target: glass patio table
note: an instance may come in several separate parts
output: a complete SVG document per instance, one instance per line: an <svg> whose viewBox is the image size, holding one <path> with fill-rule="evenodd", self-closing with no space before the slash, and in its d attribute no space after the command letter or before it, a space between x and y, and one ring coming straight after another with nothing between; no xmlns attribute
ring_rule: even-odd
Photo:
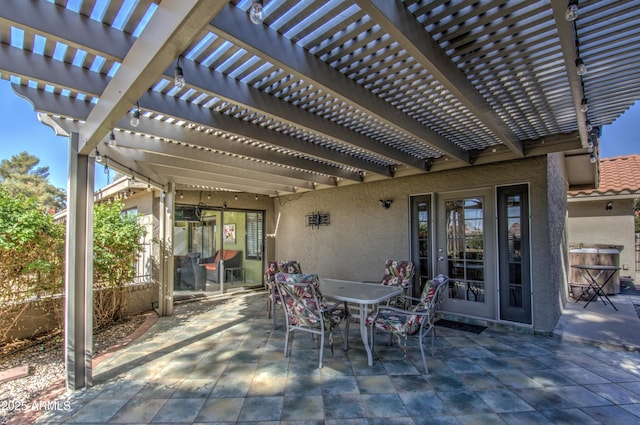
<svg viewBox="0 0 640 425"><path fill-rule="evenodd" d="M369 367L373 365L372 348L369 344L368 334L366 324L366 318L368 306L376 305L396 296L403 294L403 287L387 286L377 283L377 284L345 280L322 278L320 280L320 292L325 297L340 301L356 304L358 304L360 312L359 316L360 333L367 355Z"/></svg>

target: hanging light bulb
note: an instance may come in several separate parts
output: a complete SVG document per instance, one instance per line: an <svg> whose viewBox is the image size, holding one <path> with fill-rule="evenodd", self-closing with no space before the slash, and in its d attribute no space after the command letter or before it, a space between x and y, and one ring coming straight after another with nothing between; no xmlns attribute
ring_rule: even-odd
<svg viewBox="0 0 640 425"><path fill-rule="evenodd" d="M207 198L209 201L211 198L211 194L209 191Z"/></svg>
<svg viewBox="0 0 640 425"><path fill-rule="evenodd" d="M150 182L147 186L147 192L152 192L152 188L150 184Z"/></svg>
<svg viewBox="0 0 640 425"><path fill-rule="evenodd" d="M593 126L590 122L590 120L586 120L586 130L587 132L591 132L593 130Z"/></svg>
<svg viewBox="0 0 640 425"><path fill-rule="evenodd" d="M95 161L99 163L102 163L103 159L102 155L101 155L97 149L96 150Z"/></svg>
<svg viewBox="0 0 640 425"><path fill-rule="evenodd" d="M579 56L575 61L576 71L579 76L582 76L586 74L587 72L587 68L583 61Z"/></svg>
<svg viewBox="0 0 640 425"><path fill-rule="evenodd" d="M588 112L589 108L588 103L586 98L583 98L581 102L580 109L580 111L584 113Z"/></svg>
<svg viewBox="0 0 640 425"><path fill-rule="evenodd" d="M117 144L116 138L114 133L113 130L110 132L109 139L109 146L116 146Z"/></svg>
<svg viewBox="0 0 640 425"><path fill-rule="evenodd" d="M590 157L590 163L592 163L592 164L597 162L595 155L592 154Z"/></svg>
<svg viewBox="0 0 640 425"><path fill-rule="evenodd" d="M177 64L175 68L174 69L174 83L175 87L180 89L184 87L186 83L185 80L184 76L183 71L180 65L180 57L181 59L180 55L177 60Z"/></svg>
<svg viewBox="0 0 640 425"><path fill-rule="evenodd" d="M136 107L133 112L130 121L130 125L133 127L138 127L140 123L140 110L139 105L140 104L136 103Z"/></svg>
<svg viewBox="0 0 640 425"><path fill-rule="evenodd" d="M250 14L249 12L251 22L257 25L259 25L263 23L265 17L264 12L263 0L253 0L250 9Z"/></svg>
<svg viewBox="0 0 640 425"><path fill-rule="evenodd" d="M184 198L184 194L181 190L180 197L180 199L183 199Z"/></svg>
<svg viewBox="0 0 640 425"><path fill-rule="evenodd" d="M565 19L570 22L576 20L579 14L578 0L569 0L569 3L567 8L565 12Z"/></svg>

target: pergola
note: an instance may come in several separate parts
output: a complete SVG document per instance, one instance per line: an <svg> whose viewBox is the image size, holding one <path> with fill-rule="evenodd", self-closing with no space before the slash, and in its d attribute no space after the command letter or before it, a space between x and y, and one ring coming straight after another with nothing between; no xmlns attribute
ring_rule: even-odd
<svg viewBox="0 0 640 425"><path fill-rule="evenodd" d="M601 127L611 123L640 98L640 0L352 0L228 0L4 0L0 12L0 77L11 80L15 93L31 101L41 120L69 138L68 236L67 247L67 376L70 389L91 384L91 254L94 162L97 156L110 167L162 190L162 207L170 211L175 190L237 191L273 196L522 158L563 151L571 186L597 186L598 137ZM253 24L248 10L263 7L264 21ZM172 233L169 217L162 225L165 239ZM165 274L172 266L170 255L163 266ZM178 69L186 82L175 84ZM171 306L161 304L161 311L170 315Z"/></svg>

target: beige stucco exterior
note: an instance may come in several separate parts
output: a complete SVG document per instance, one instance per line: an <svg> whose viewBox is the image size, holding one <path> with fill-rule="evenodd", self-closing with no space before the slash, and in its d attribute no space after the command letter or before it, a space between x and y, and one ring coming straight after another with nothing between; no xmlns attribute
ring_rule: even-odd
<svg viewBox="0 0 640 425"><path fill-rule="evenodd" d="M280 198L275 200L275 213L280 215L280 225L276 236L275 257L279 259L295 259L301 262L304 272L317 273L323 276L357 280L380 280L384 261L389 258L410 259L409 222L410 195L433 193L437 204L439 195L446 192L490 189L493 194L497 186L528 182L530 189L531 262L532 268L533 330L551 332L560 314L566 297L566 181L561 157L553 156L536 158L413 176L294 195ZM305 216L314 212L330 214L330 225L316 228L305 226ZM393 199L390 209L380 208L379 199ZM495 216L495 199L487 204L487 213ZM495 246L495 234L488 234L488 246ZM490 320L498 320L497 313Z"/></svg>
<svg viewBox="0 0 640 425"><path fill-rule="evenodd" d="M304 273L316 273L321 276L363 281L375 281L381 278L386 259L411 259L410 236L410 198L415 195L430 194L434 203L435 229L442 226L439 204L445 197L458 193L484 193L485 212L494 222L496 218L496 189L501 186L526 183L529 189L531 273L532 325L511 324L500 320L497 301L493 311L487 318L453 314L463 320L480 321L487 324L503 324L539 332L552 332L567 299L568 250L566 174L562 155L558 154L500 163L450 170L306 192L273 198L240 192L236 201L234 193L213 193L210 200L206 191L177 191L175 204L198 205L205 207L265 211L265 260L298 260ZM142 191L126 200L129 206L136 205L140 213L150 216L145 219L157 234L159 195ZM489 226L486 231L487 268L492 270L486 274L496 292L487 295L497 300L497 247L495 226ZM326 226L306 226L306 216L314 213L330 214L330 224ZM380 199L393 200L389 209L381 208ZM435 271L446 273L446 267L434 260ZM159 278L155 267L153 277Z"/></svg>
<svg viewBox="0 0 640 425"><path fill-rule="evenodd" d="M569 218L569 241L571 247L613 247L619 249L619 256L620 276L625 276L637 279L637 274L635 256L635 231L634 208L634 198L630 196L601 195L579 198L569 198L568 206ZM606 208L611 201L611 210Z"/></svg>

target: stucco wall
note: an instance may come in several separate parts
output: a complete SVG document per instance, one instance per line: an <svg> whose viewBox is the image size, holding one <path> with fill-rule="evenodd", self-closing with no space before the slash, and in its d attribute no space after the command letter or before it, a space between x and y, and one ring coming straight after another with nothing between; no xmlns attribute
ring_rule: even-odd
<svg viewBox="0 0 640 425"><path fill-rule="evenodd" d="M437 193L476 188L494 188L498 185L530 182L532 258L534 301L534 327L544 331L551 331L560 312L557 291L564 281L563 273L547 268L551 260L547 186L547 161L545 156L530 159L432 173L298 194L275 199L275 214L281 214L279 227L275 242L275 255L278 260L293 259L300 261L304 272L317 273L323 276L359 280L373 280L380 279L384 262L387 258L405 259L410 257L409 236L409 196L428 193ZM305 216L314 212L330 213L330 226L305 227ZM379 199L393 199L390 209L380 208ZM554 255L560 250L560 241L555 241ZM556 183L564 185L561 169Z"/></svg>
<svg viewBox="0 0 640 425"><path fill-rule="evenodd" d="M562 154L550 154L548 158L547 176L548 182L548 200L547 204L548 228L547 238L548 242L542 244L543 234L539 238L540 245L534 249L541 252L532 263L533 273L544 277L549 280L547 285L537 285L533 287L534 311L533 309L534 319L540 329L552 330L557 322L567 300L567 282L569 266L567 247L567 191L568 187L564 162ZM536 228L532 224L532 229Z"/></svg>
<svg viewBox="0 0 640 425"><path fill-rule="evenodd" d="M49 300L39 300L33 303L29 303L16 309L20 311L24 307L19 319L15 320L15 315L11 314L6 315L0 319L0 325L4 328L11 326L12 330L7 333L7 340L22 339L26 339L41 335L60 327L62 323L63 305L63 298L59 297ZM152 310L152 306L158 302L158 284L153 282L146 282L139 284L135 284L128 287L130 292L127 301L128 303L126 311L128 315L134 315L146 312Z"/></svg>
<svg viewBox="0 0 640 425"><path fill-rule="evenodd" d="M582 246L586 247L601 246L622 246L619 258L619 264L622 268L620 275L635 278L635 226L633 204L633 199L612 199L613 207L610 212L606 210L606 204L611 200L605 197L601 197L591 200L582 200L569 202L568 206L569 216L569 242L571 246Z"/></svg>

